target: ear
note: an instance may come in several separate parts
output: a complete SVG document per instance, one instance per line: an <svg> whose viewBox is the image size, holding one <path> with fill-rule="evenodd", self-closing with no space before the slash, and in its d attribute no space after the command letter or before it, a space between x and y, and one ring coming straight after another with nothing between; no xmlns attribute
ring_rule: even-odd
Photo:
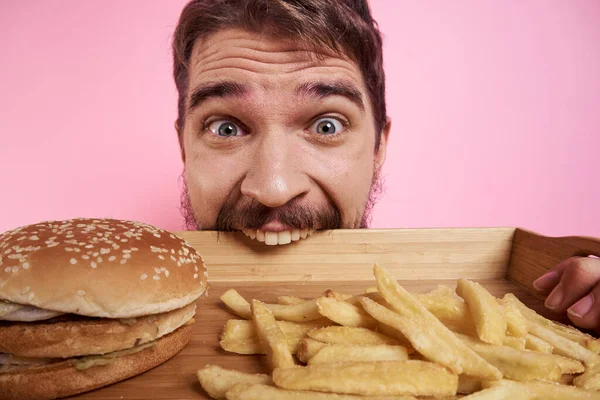
<svg viewBox="0 0 600 400"><path fill-rule="evenodd" d="M174 125L175 129L177 133L180 149L181 157L184 164L185 164L186 158L183 137L183 132L180 128L178 121L179 120L175 120Z"/></svg>
<svg viewBox="0 0 600 400"><path fill-rule="evenodd" d="M391 120L388 116L386 119L386 123L382 130L380 138L379 146L375 153L375 164L378 170L382 167L384 163L386 158L387 146L389 138L389 134L391 130Z"/></svg>

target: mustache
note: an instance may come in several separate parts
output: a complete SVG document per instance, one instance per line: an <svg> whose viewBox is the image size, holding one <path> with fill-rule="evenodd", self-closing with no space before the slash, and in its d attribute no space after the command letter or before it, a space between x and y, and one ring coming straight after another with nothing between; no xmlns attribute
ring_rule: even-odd
<svg viewBox="0 0 600 400"><path fill-rule="evenodd" d="M229 199L219 212L218 219L218 226L200 226L189 193L185 170L179 175L180 197L180 211L185 229L190 231L195 230L209 229L226 230L232 231L241 228L257 229L263 225L275 219L297 229L307 228L312 229L318 228L326 230L344 228L369 228L373 208L385 191L384 179L377 168L372 179L372 183L363 214L359 218L359 226L350 225L342 226L341 214L335 204L329 204L324 208L318 210L309 209L294 202L279 209L269 208L256 201L240 203L236 205L234 200ZM268 218L269 212L273 213L274 210L279 210L279 214ZM253 211L257 208L261 209L257 214ZM257 204L248 204L253 202Z"/></svg>
<svg viewBox="0 0 600 400"><path fill-rule="evenodd" d="M309 228L310 229L321 229L328 230L341 228L342 222L341 214L337 207L330 203L320 208L310 207L299 204L298 201L293 201L280 207L274 208L268 207L254 199L245 199L239 202L226 202L219 212L216 223L216 229L220 231L230 231L239 230L243 228L250 229L259 229L264 225L273 221L277 221L292 228L299 229Z"/></svg>

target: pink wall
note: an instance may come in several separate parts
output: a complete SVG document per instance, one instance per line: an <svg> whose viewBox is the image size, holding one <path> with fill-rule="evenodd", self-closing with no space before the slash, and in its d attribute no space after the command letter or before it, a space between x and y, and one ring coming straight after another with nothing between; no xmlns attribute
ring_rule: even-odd
<svg viewBox="0 0 600 400"><path fill-rule="evenodd" d="M552 235L581 234L600 237L600 2L589 0L569 2L559 0L422 2L414 0L374 0L372 7L385 35L389 102L389 112L394 121L386 171L387 191L375 211L374 227L520 226ZM14 0L0 4L0 138L0 231L39 220L86 216L107 216L143 220L168 229L180 229L178 178L181 168L174 129L176 96L171 77L169 40L184 0L144 1Z"/></svg>

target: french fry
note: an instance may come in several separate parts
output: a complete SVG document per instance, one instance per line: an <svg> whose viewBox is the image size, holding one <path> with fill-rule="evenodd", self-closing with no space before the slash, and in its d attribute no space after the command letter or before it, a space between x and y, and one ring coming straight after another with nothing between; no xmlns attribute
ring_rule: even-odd
<svg viewBox="0 0 600 400"><path fill-rule="evenodd" d="M294 322L304 322L317 320L322 318L322 316L319 312L316 303L316 298L299 304L293 305L269 304L267 306L277 320L282 320Z"/></svg>
<svg viewBox="0 0 600 400"><path fill-rule="evenodd" d="M340 301L345 301L353 297L352 295L341 293L331 289L329 289L325 291L321 297L325 297L333 299Z"/></svg>
<svg viewBox="0 0 600 400"><path fill-rule="evenodd" d="M308 361L308 365L319 364L324 364L340 362L358 362L381 361L400 361L408 359L408 352L404 347L391 345L354 346L330 344L323 347L313 356Z"/></svg>
<svg viewBox="0 0 600 400"><path fill-rule="evenodd" d="M585 371L584 365L579 361L574 359L562 356L555 354L551 354L551 355L559 366L561 368L562 374L576 374L581 373Z"/></svg>
<svg viewBox="0 0 600 400"><path fill-rule="evenodd" d="M459 367L457 373L464 373L473 377L484 379L501 379L502 375L498 369L488 363L470 349L447 328L419 302L415 299L403 288L396 282L386 270L376 265L374 271L379 291L380 291L388 303L399 313L419 322L425 329L422 334L427 333L437 339L438 342L444 342L452 355L457 360ZM457 361L453 361L444 366L455 365ZM413 342L413 347L417 348ZM454 356L458 353L458 357Z"/></svg>
<svg viewBox="0 0 600 400"><path fill-rule="evenodd" d="M504 378L511 379L516 381L545 380L556 381L561 378L562 372L555 358L551 355L547 354L515 349L511 347L491 345L463 335L459 335L460 339L476 352L480 356L500 370Z"/></svg>
<svg viewBox="0 0 600 400"><path fill-rule="evenodd" d="M527 321L523 315L514 303L502 302L501 299L496 299L500 307L502 313L506 321L507 325L507 333L515 337L521 338L527 335Z"/></svg>
<svg viewBox="0 0 600 400"><path fill-rule="evenodd" d="M252 321L236 319L231 319L226 322L221 334L221 340L239 340L257 337L256 329ZM277 324L289 340L291 337L300 339L305 336L308 331L315 328L327 326L331 324L320 323L314 321L303 323L298 323L286 321L277 321Z"/></svg>
<svg viewBox="0 0 600 400"><path fill-rule="evenodd" d="M311 391L302 391L282 389L278 387L258 384L238 384L231 388L227 393L227 400L387 400L418 400L412 396L403 396L385 397L375 396L361 396L337 394L323 393Z"/></svg>
<svg viewBox="0 0 600 400"><path fill-rule="evenodd" d="M502 345L506 334L507 326L506 320L498 303L494 297L484 288L480 284L462 278L458 280L456 293L464 299L468 307L473 318L479 339L487 343L498 345Z"/></svg>
<svg viewBox="0 0 600 400"><path fill-rule="evenodd" d="M594 337L569 326L550 320L540 315L525 305L512 293L508 293L503 296L502 300L508 302L513 303L521 312L528 321L528 326L530 322L534 321L546 328L550 329L555 333L565 338L578 343L589 350L597 354L600 353L600 339L594 338Z"/></svg>
<svg viewBox="0 0 600 400"><path fill-rule="evenodd" d="M592 391L589 391L573 386L549 382L533 381L519 383L508 380L501 380L497 381L485 381L481 383L484 388L498 387L517 386L523 390L527 390L533 393L534 399L553 400L600 400L600 393Z"/></svg>
<svg viewBox="0 0 600 400"><path fill-rule="evenodd" d="M222 294L220 298L229 310L241 317L247 319L251 319L252 317L250 303L247 302L245 298L238 293L235 289L231 288Z"/></svg>
<svg viewBox="0 0 600 400"><path fill-rule="evenodd" d="M428 294L416 295L414 297L422 304L436 317L444 323L457 328L461 332L466 333L471 331L475 331L473 321L467 305L462 301L454 297Z"/></svg>
<svg viewBox="0 0 600 400"><path fill-rule="evenodd" d="M593 390L597 391L600 390L600 364L597 364L587 369L582 374L576 377L573 381L573 385L580 388L588 390Z"/></svg>
<svg viewBox="0 0 600 400"><path fill-rule="evenodd" d="M462 394L470 394L481 390L482 388L481 380L464 375L459 375L458 386L457 393Z"/></svg>
<svg viewBox="0 0 600 400"><path fill-rule="evenodd" d="M220 340L240 340L253 338L257 336L255 327L252 321L247 320L235 319L229 319L226 323L221 332Z"/></svg>
<svg viewBox="0 0 600 400"><path fill-rule="evenodd" d="M223 350L234 353L247 355L252 354L267 354L267 350L260 342L253 322L245 320L228 320L221 334L220 345ZM296 323L285 321L277 321L277 324L285 335L289 350L292 354L296 353L301 340L305 337L306 333L311 330L323 326L323 324L315 322L301 323Z"/></svg>
<svg viewBox="0 0 600 400"><path fill-rule="evenodd" d="M409 395L416 396L452 396L456 394L458 383L458 376L440 365L423 361L407 360L405 361L383 361L310 365L305 367L283 368L274 369L272 377L275 385L286 389L297 390L311 390L323 392L377 396Z"/></svg>
<svg viewBox="0 0 600 400"><path fill-rule="evenodd" d="M427 293L412 293L412 296L426 307L429 309L430 307L434 310L438 308L441 310L447 309L451 314L448 318L453 318L455 314L463 314L465 310L456 310L459 308L465 308L462 299L452 296L432 291Z"/></svg>
<svg viewBox="0 0 600 400"><path fill-rule="evenodd" d="M334 344L351 345L397 345L400 343L395 339L365 328L357 328L338 326L329 326L331 327L318 328L311 330L307 333L307 336L313 339L326 343Z"/></svg>
<svg viewBox="0 0 600 400"><path fill-rule="evenodd" d="M318 340L313 339L309 337L304 337L306 338L301 339L298 345L295 349L296 351L296 355L301 362L306 363L322 348L326 346L337 345L335 344L322 342ZM366 347L389 346L387 345L381 344L364 345L358 344L351 345L345 344L339 346L355 346L359 348ZM401 351L406 351L407 354L411 354L415 349L408 349L403 345L389 345L390 346L398 347L403 349L405 349ZM360 342L360 337L349 341L351 342L356 341L356 343ZM336 337L332 339L336 342ZM346 342L349 340L341 340Z"/></svg>
<svg viewBox="0 0 600 400"><path fill-rule="evenodd" d="M278 299L278 304L285 305L295 305L303 303L308 300L306 300L295 296L285 295L287 296L279 296Z"/></svg>
<svg viewBox="0 0 600 400"><path fill-rule="evenodd" d="M575 342L560 335L553 330L535 321L528 320L528 329L531 334L544 340L554 346L554 353L578 360L589 366L597 364L600 358L597 354L592 352L577 342Z"/></svg>
<svg viewBox="0 0 600 400"><path fill-rule="evenodd" d="M361 327L373 329L377 328L377 321L358 307L344 301L339 301L333 298L326 297L322 297L317 300L317 306L320 313L332 321L344 326L355 327Z"/></svg>
<svg viewBox="0 0 600 400"><path fill-rule="evenodd" d="M220 340L219 344L223 350L233 353L247 355L263 355L267 354L267 350L263 343L261 343L258 337L246 339ZM288 348L291 354L296 354L301 341L301 337L286 337Z"/></svg>
<svg viewBox="0 0 600 400"><path fill-rule="evenodd" d="M516 337L507 335L504 339L503 346L511 347L517 349L524 350L526 346L526 339L523 337Z"/></svg>
<svg viewBox="0 0 600 400"><path fill-rule="evenodd" d="M423 319L418 317L408 318L393 311L367 298L362 298L361 301L364 309L375 319L400 331L411 343L415 350L431 361L436 362L448 368L454 373L459 374L463 372L460 360L460 356L456 350L451 347L436 334L427 330L427 324Z"/></svg>
<svg viewBox="0 0 600 400"><path fill-rule="evenodd" d="M290 305L276 304L267 304L263 303L272 313L276 320L281 320L295 322L304 322L317 320L323 317L318 310L316 303L316 299L312 299L299 304ZM251 313L250 304L234 289L228 289L220 298L231 311L240 316L246 319L251 319Z"/></svg>
<svg viewBox="0 0 600 400"><path fill-rule="evenodd" d="M512 383L503 385L498 385L484 389L469 395L462 398L464 400L536 400L539 398L525 386L516 382L506 381Z"/></svg>
<svg viewBox="0 0 600 400"><path fill-rule="evenodd" d="M397 341L400 346L406 348L409 355L414 353L415 349L407 338L398 330L388 325L378 322L378 332L388 337L393 338Z"/></svg>
<svg viewBox="0 0 600 400"><path fill-rule="evenodd" d="M455 326L473 327L474 331L474 326L469 311L464 302L459 296L457 296L453 289L445 285L439 285L428 293L414 293L413 297L424 305L427 309L444 323L449 323Z"/></svg>
<svg viewBox="0 0 600 400"><path fill-rule="evenodd" d="M400 332L393 328L384 324L380 323L363 310L360 299L364 295L359 295L343 301L337 300L337 303L333 303L334 299L328 298L323 302L324 296L316 301L321 302L320 311L323 314L328 314L332 319L324 316L324 319L330 322L322 326L331 325L330 320L343 326L354 327L362 327L379 332L386 336L395 338L401 346L405 347L410 354L414 352L414 349L410 343ZM383 299L379 293L369 293L363 297L372 298L381 304L387 305L387 302Z"/></svg>
<svg viewBox="0 0 600 400"><path fill-rule="evenodd" d="M329 344L307 337L306 337L301 340L297 349L296 355L299 360L304 363L308 363L309 359L313 357L320 350L325 346Z"/></svg>
<svg viewBox="0 0 600 400"><path fill-rule="evenodd" d="M525 337L526 343L526 349L539 352L545 353L549 353L549 354L553 352L554 347L544 340L532 335L528 333Z"/></svg>
<svg viewBox="0 0 600 400"><path fill-rule="evenodd" d="M372 287L368 287L365 289L365 293L369 293L378 292L378 290L376 286L370 286Z"/></svg>
<svg viewBox="0 0 600 400"><path fill-rule="evenodd" d="M262 355L267 354L267 350L257 337L246 339L222 340L219 343L222 349L228 352L239 354L248 355ZM288 342L288 348L291 353L293 353L293 351L297 345Z"/></svg>
<svg viewBox="0 0 600 400"><path fill-rule="evenodd" d="M539 399L550 400L600 400L600 393L581 389L574 386L543 382L533 381L525 383L528 387Z"/></svg>
<svg viewBox="0 0 600 400"><path fill-rule="evenodd" d="M371 299L383 305L387 305L387 303L383 297L379 292L368 292L370 293L365 293L355 296L353 296L349 298L344 300L345 301L350 304L360 307L360 299L364 297L370 298Z"/></svg>
<svg viewBox="0 0 600 400"><path fill-rule="evenodd" d="M457 298L458 297L455 292L455 291L456 290L449 286L441 284L440 284L436 286L436 288L426 293L426 295L435 296L444 296Z"/></svg>
<svg viewBox="0 0 600 400"><path fill-rule="evenodd" d="M278 326L276 321L270 310L261 302L257 300L252 300L252 315L260 341L266 349L273 368L288 368L295 365L286 337L282 330Z"/></svg>
<svg viewBox="0 0 600 400"><path fill-rule="evenodd" d="M247 374L210 365L197 372L198 381L213 398L234 400L307 399L388 400L433 398L450 400L459 394L475 400L502 399L600 399L600 340L571 327L546 319L527 307L510 293L499 300L477 283L464 279L458 280L457 289L441 285L426 293L409 293L384 269L375 264L374 273L377 286L355 296L329 289L317 298L305 299L290 295L278 297L278 304L266 304L256 300L249 302L232 288L221 296L227 308L244 319L231 319L225 324L220 337L221 347L227 351L243 354L267 354L272 368L271 375ZM306 366L295 365L293 354Z"/></svg>
<svg viewBox="0 0 600 400"><path fill-rule="evenodd" d="M272 384L272 380L270 375L262 374L249 374L233 370L225 369L219 366L210 364L197 371L197 377L204 390L214 399L221 400L226 399L225 395L228 390L237 384L241 383L256 384Z"/></svg>

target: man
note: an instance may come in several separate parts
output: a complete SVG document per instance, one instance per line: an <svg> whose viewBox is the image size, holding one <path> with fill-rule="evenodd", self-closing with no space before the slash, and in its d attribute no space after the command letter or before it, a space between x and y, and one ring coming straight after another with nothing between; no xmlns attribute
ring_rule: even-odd
<svg viewBox="0 0 600 400"><path fill-rule="evenodd" d="M284 245L307 236L313 229L367 228L370 212L380 188L379 172L384 162L391 124L386 112L381 37L365 0L194 0L184 8L174 36L174 76L179 95L177 129L185 171L186 186L181 205L190 229L240 230L252 238L270 245ZM558 312L567 312L572 321L581 328L600 329L600 284L600 260L586 257L568 259L534 283L539 290L551 291L545 306Z"/></svg>

